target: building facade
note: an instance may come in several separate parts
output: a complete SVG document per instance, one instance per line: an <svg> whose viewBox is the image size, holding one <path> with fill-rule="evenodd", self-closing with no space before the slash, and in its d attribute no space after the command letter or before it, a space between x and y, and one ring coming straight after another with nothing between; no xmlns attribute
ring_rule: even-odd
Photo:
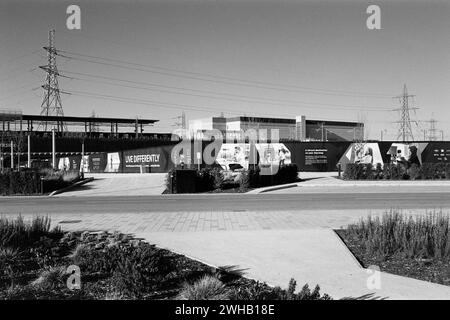
<svg viewBox="0 0 450 320"><path fill-rule="evenodd" d="M356 122L331 121L306 119L304 115L295 117L295 119L281 118L255 117L240 116L227 118L223 117L214 117L189 121L189 132L194 135L200 131L217 129L225 133L229 136L234 132L246 131L250 129L259 130L266 129L269 140L271 136L271 130L278 129L279 139L284 140L313 141L355 141L364 140L364 124Z"/></svg>

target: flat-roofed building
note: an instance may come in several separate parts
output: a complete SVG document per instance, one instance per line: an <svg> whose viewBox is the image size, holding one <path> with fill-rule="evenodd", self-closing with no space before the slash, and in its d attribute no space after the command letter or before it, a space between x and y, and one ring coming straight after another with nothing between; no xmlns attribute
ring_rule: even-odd
<svg viewBox="0 0 450 320"><path fill-rule="evenodd" d="M303 115L291 119L287 118L252 117L242 116L226 118L222 117L214 117L189 121L189 131L194 134L200 131L215 129L220 130L228 135L229 137L230 133L242 131L246 132L250 129L260 130L263 129L267 130L267 138L271 139L271 130L278 129L279 139L289 140L310 141L352 141L364 139L364 124L356 122L333 121L323 120L314 120L308 119Z"/></svg>

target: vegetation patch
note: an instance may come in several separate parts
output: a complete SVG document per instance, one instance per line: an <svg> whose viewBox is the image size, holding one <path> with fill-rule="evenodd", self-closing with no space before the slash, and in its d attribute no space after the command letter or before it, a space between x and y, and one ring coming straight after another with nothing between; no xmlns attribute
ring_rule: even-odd
<svg viewBox="0 0 450 320"><path fill-rule="evenodd" d="M223 192L236 193L242 193L256 188L291 183L301 181L298 177L298 168L296 164L287 164L275 169L271 173L270 168L262 168L256 166L247 170L243 169L231 170L226 171L216 166L206 167L195 171L195 192L206 192L219 193ZM173 169L167 174L166 183L166 193L176 192L177 188L176 174L175 173L177 169Z"/></svg>
<svg viewBox="0 0 450 320"><path fill-rule="evenodd" d="M15 220L0 219L0 300L45 299L94 299L107 300L130 299L173 299L220 300L234 299L243 300L326 300L331 299L327 294L321 294L318 285L312 290L306 285L296 294L296 282L292 279L287 290L272 286L243 277L244 271L234 266L211 267L181 255L162 249L126 234L102 232L63 232L58 228L50 229L50 219L37 217L27 224L20 217ZM71 290L68 285L71 274L69 266L78 266L80 271L80 288Z"/></svg>
<svg viewBox="0 0 450 320"><path fill-rule="evenodd" d="M82 175L77 171L70 171L46 169L22 169L19 171L13 171L8 169L0 173L0 195L34 195L44 193L49 193L53 191L67 187L80 180Z"/></svg>
<svg viewBox="0 0 450 320"><path fill-rule="evenodd" d="M382 271L446 285L450 285L450 220L449 215L442 212L431 212L418 216L407 216L396 210L391 210L380 217L369 217L347 227L336 231L356 257L366 267L376 264Z"/></svg>
<svg viewBox="0 0 450 320"><path fill-rule="evenodd" d="M386 164L383 166L379 163L375 165L375 166L371 164L347 163L342 177L346 180L445 180L450 179L450 163L423 163L420 167L416 164Z"/></svg>

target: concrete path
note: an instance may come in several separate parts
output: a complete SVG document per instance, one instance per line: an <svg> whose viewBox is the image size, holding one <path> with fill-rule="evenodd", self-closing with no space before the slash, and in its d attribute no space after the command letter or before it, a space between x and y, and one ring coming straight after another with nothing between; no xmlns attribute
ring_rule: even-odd
<svg viewBox="0 0 450 320"><path fill-rule="evenodd" d="M450 192L450 180L419 180L415 181L391 180L355 181L339 179L337 172L300 172L299 177L303 180L300 182L254 189L247 194L271 193L280 194L313 193L410 193L414 192L427 193Z"/></svg>
<svg viewBox="0 0 450 320"><path fill-rule="evenodd" d="M84 177L94 177L94 181L74 190L57 195L59 197L84 196L125 196L132 195L136 196L155 195L160 195L165 189L165 182L166 174L164 173L138 174L134 173L121 174L115 173L101 173L97 174L93 173L87 173Z"/></svg>
<svg viewBox="0 0 450 320"><path fill-rule="evenodd" d="M286 288L290 278L295 278L299 291L306 282L312 288L319 284L322 293L327 293L336 299L347 297L359 297L370 294L372 298L385 299L450 299L450 287L393 275L381 272L375 276L360 266L334 232L329 228L324 229L247 231L215 232L147 233L137 233L138 236L148 239L159 246L163 247L215 266L236 265L240 268L246 269L246 276L272 285L276 285ZM371 287L371 277L379 277L380 285Z"/></svg>

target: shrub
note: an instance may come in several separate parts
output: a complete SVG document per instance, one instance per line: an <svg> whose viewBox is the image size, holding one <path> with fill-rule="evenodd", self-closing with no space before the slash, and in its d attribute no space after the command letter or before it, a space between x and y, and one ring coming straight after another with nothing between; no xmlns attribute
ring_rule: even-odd
<svg viewBox="0 0 450 320"><path fill-rule="evenodd" d="M383 179L383 167L381 163L377 163L376 166L374 174L374 179L378 180Z"/></svg>
<svg viewBox="0 0 450 320"><path fill-rule="evenodd" d="M344 173L343 174L343 178L346 180L358 180L361 176L361 167L359 164L353 163L348 163L345 167Z"/></svg>
<svg viewBox="0 0 450 320"><path fill-rule="evenodd" d="M183 300L228 300L229 296L228 291L223 283L215 277L210 275L206 275L199 280L192 284L185 284L178 297L178 299Z"/></svg>
<svg viewBox="0 0 450 320"><path fill-rule="evenodd" d="M450 163L447 163L445 167L445 177L446 179L450 179Z"/></svg>
<svg viewBox="0 0 450 320"><path fill-rule="evenodd" d="M250 173L248 169L247 171L240 172L239 181L239 187L240 191L244 191L248 189L250 186Z"/></svg>
<svg viewBox="0 0 450 320"><path fill-rule="evenodd" d="M50 217L36 217L29 223L25 223L20 215L14 220L9 220L5 218L0 218L0 247L26 248L36 246L41 238L46 237L50 239L60 239L63 234L60 228L56 227L50 231L51 221Z"/></svg>
<svg viewBox="0 0 450 320"><path fill-rule="evenodd" d="M170 273L174 271L174 263L164 250L156 250L155 246L142 243L137 247L133 247L123 248L118 262L113 275L112 281L115 288L120 292L132 296L140 298L144 293L154 291L164 285L164 281L168 278Z"/></svg>
<svg viewBox="0 0 450 320"><path fill-rule="evenodd" d="M434 167L432 163L423 163L421 167L423 178L429 180L434 178Z"/></svg>
<svg viewBox="0 0 450 320"><path fill-rule="evenodd" d="M257 282L252 285L235 289L231 293L231 299L236 300L331 300L330 296L326 294L320 295L320 287L317 285L312 292L307 284L305 284L300 292L295 293L296 285L296 281L291 278L287 291L278 286L273 288L264 283Z"/></svg>
<svg viewBox="0 0 450 320"><path fill-rule="evenodd" d="M0 194L4 195L19 194L23 194L27 195L40 193L40 176L38 172L33 170L28 170L16 171L6 170L0 174Z"/></svg>
<svg viewBox="0 0 450 320"><path fill-rule="evenodd" d="M414 164L410 165L412 166L408 169L408 175L411 180L418 180L422 178L422 169L418 165L414 163Z"/></svg>
<svg viewBox="0 0 450 320"><path fill-rule="evenodd" d="M344 180L371 180L375 179L396 180L441 179L450 179L450 163L445 163L442 162L438 163L424 163L420 166L413 164L408 168L406 164L401 163L397 164L389 163L381 167L381 164L377 164L375 168L370 164L360 164L350 163L346 165L343 176Z"/></svg>
<svg viewBox="0 0 450 320"><path fill-rule="evenodd" d="M446 163L440 162L438 163L434 163L433 166L433 179L445 179L445 177Z"/></svg>
<svg viewBox="0 0 450 320"><path fill-rule="evenodd" d="M107 275L109 276L113 274L118 264L123 258L124 253L122 248L116 247L109 247L103 250L97 250L93 247L89 247L86 245L82 244L78 245L70 256L74 264L79 266L83 274L92 274Z"/></svg>
<svg viewBox="0 0 450 320"><path fill-rule="evenodd" d="M216 167L206 167L196 171L195 184L196 192L204 192L211 191L218 188L222 187L224 179L220 168ZM177 169L172 169L166 174L165 184L167 192L172 193L172 190L175 190L177 182L175 173Z"/></svg>
<svg viewBox="0 0 450 320"><path fill-rule="evenodd" d="M411 216L407 217L396 210L392 210L383 215L381 219L377 217L374 218L370 216L365 219L361 219L358 223L350 225L344 231L348 236L360 240L367 253L375 255L383 259L391 255L400 254L408 258L431 258L450 261L450 217L441 213L429 213L423 216L419 216L415 218Z"/></svg>
<svg viewBox="0 0 450 320"><path fill-rule="evenodd" d="M221 174L218 168L207 167L196 171L196 180L195 185L197 193L198 192L204 192L211 191L215 189L218 184L219 188L221 184Z"/></svg>
<svg viewBox="0 0 450 320"><path fill-rule="evenodd" d="M65 286L66 274L64 267L58 266L60 267L51 267L46 269L41 272L38 278L31 283L31 285L37 288L45 290L51 290L60 288Z"/></svg>
<svg viewBox="0 0 450 320"><path fill-rule="evenodd" d="M0 279L7 277L11 280L11 285L13 282L13 277L15 273L19 272L22 265L22 254L17 249L9 248L0 248Z"/></svg>
<svg viewBox="0 0 450 320"><path fill-rule="evenodd" d="M176 179L175 170L177 169L170 169L166 176L165 181L165 185L167 192L172 193L172 189L173 191L176 185Z"/></svg>

